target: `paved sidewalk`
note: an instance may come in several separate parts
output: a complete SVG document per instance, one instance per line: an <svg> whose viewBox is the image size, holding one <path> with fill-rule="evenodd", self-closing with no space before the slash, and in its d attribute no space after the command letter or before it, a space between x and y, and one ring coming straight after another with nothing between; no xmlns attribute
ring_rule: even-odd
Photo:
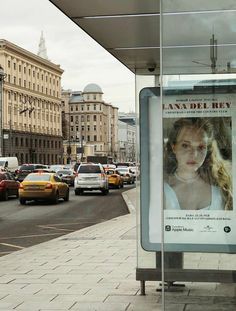
<svg viewBox="0 0 236 311"><path fill-rule="evenodd" d="M131 213L72 233L41 244L18 251L0 258L0 310L27 310L32 311L39 310L43 311L52 310L107 310L111 311L134 310L152 310L158 299L157 294L150 297L143 297L139 295L140 284L135 280L136 254L135 227L136 223L135 214ZM132 211L133 207L130 200L135 201L135 189L131 189L124 196Z"/></svg>
<svg viewBox="0 0 236 311"><path fill-rule="evenodd" d="M136 220L134 207L135 203L135 188L124 193L124 198L132 213L71 233L41 244L18 251L0 258L0 310L43 311L55 310L118 311L153 311L161 311L161 294L156 292L157 282L146 282L146 296L140 296L140 284L135 279L136 257L136 239L135 232ZM183 291L166 293L166 310L171 311L236 311L235 286L231 284L197 283L187 283ZM193 264L197 259L202 265L210 259L206 255L195 257L190 255L189 259Z"/></svg>

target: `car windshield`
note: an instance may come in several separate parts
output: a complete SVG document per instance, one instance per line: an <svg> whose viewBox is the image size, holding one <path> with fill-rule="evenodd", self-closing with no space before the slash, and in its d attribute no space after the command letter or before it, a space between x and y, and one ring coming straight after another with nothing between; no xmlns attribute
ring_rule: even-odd
<svg viewBox="0 0 236 311"><path fill-rule="evenodd" d="M101 173L101 171L100 166L96 165L82 165L84 166L80 166L78 170L79 173Z"/></svg>
<svg viewBox="0 0 236 311"><path fill-rule="evenodd" d="M4 174L0 174L0 180L6 180L6 175Z"/></svg>
<svg viewBox="0 0 236 311"><path fill-rule="evenodd" d="M50 181L50 176L52 175L48 174L30 174L23 180L26 181Z"/></svg>

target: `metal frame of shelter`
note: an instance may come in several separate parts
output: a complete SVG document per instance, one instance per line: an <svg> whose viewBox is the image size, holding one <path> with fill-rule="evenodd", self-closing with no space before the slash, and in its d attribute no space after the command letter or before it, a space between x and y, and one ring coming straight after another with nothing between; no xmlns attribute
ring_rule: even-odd
<svg viewBox="0 0 236 311"><path fill-rule="evenodd" d="M223 1L213 0L206 1L198 0L194 1L186 0L173 1L169 0L128 0L124 1L110 0L49 0L75 23L136 75L136 92L137 98L141 88L157 86L159 80L162 89L163 77L169 75L196 75L205 74L214 75L218 74L223 75L235 72L235 55L236 39L235 35L236 19L236 0L230 0ZM146 268L137 266L136 279L141 282L141 293L145 295L145 281L152 280L162 280L164 267L164 280L170 285L177 281L216 282L236 282L236 271L220 270L203 270L183 269L183 253L166 253L164 257L158 252L153 254L155 260ZM137 114L139 113L139 106L136 102Z"/></svg>

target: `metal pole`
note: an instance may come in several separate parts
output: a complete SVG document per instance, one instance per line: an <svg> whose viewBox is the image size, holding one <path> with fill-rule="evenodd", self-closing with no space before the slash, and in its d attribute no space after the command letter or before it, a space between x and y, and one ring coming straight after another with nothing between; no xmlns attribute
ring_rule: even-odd
<svg viewBox="0 0 236 311"><path fill-rule="evenodd" d="M3 154L3 120L2 116L3 112L3 82L6 76L3 69L1 65L0 66L0 156L4 155Z"/></svg>
<svg viewBox="0 0 236 311"><path fill-rule="evenodd" d="M10 113L9 126L9 143L10 141L9 150L9 155L12 156L12 92L10 92L10 104L9 102L10 106L9 104L10 109Z"/></svg>

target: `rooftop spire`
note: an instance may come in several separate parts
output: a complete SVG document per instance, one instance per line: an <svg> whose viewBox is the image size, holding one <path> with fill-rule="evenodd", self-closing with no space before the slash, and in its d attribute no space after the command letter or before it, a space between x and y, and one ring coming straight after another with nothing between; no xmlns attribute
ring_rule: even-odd
<svg viewBox="0 0 236 311"><path fill-rule="evenodd" d="M41 35L39 45L39 47L37 55L45 59L49 60L48 56L47 55L47 51L45 41L43 34L43 31L41 31Z"/></svg>

